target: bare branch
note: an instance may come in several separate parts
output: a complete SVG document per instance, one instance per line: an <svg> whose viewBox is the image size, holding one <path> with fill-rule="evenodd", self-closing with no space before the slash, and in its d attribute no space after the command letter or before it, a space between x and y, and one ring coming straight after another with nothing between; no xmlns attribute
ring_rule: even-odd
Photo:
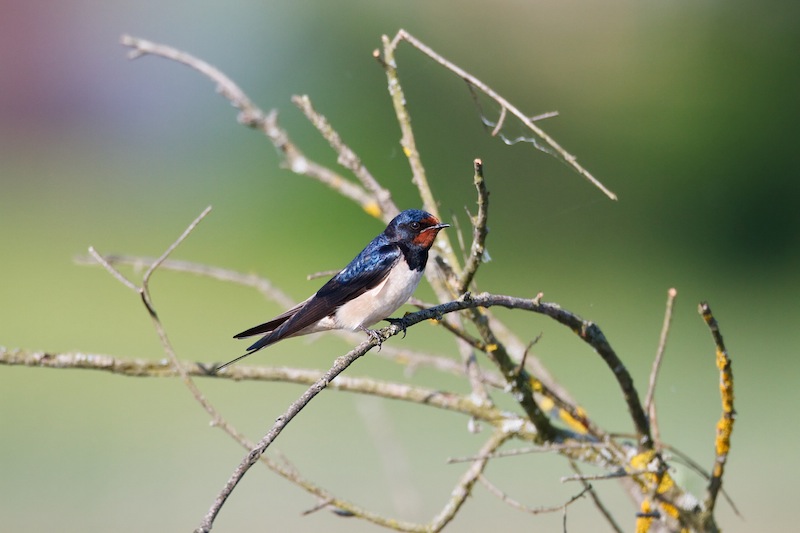
<svg viewBox="0 0 800 533"><path fill-rule="evenodd" d="M560 511L565 511L567 507L582 497L591 490L591 485L587 486L579 493L573 496L566 502L560 505L545 507L533 507L527 506L510 497L505 493L489 481L485 476L481 475L478 480L494 495L507 504L517 509L534 515L538 514L549 513Z"/></svg>
<svg viewBox="0 0 800 533"><path fill-rule="evenodd" d="M234 82L218 69L204 61L180 50L164 45L127 35L122 35L120 41L122 45L132 48L129 54L129 59L136 59L145 55L155 55L181 63L201 73L217 84L217 91L230 101L233 106L240 110L243 115L262 115L261 111Z"/></svg>
<svg viewBox="0 0 800 533"><path fill-rule="evenodd" d="M304 113L306 117L323 136L338 155L338 163L352 172L359 180L364 188L374 196L376 204L368 213L387 222L399 213L399 210L392 200L390 192L381 186L378 182L364 165L359 157L345 144L336 130L331 126L326 117L318 113L314 108L308 95L293 96L292 102Z"/></svg>
<svg viewBox="0 0 800 533"><path fill-rule="evenodd" d="M431 531L437 532L444 528L453 518L466 499L471 493L475 483L482 474L488 462L486 456L492 453L502 445L511 435L509 432L499 431L493 434L480 450L478 454L479 459L475 460L470 467L463 475L451 493L451 498L439 514L431 523Z"/></svg>
<svg viewBox="0 0 800 533"><path fill-rule="evenodd" d="M401 130L401 138L400 142L412 172L412 182L417 188L423 203L425 210L440 218L438 207L426 176L425 170L416 143L411 123L411 118L406 106L406 99L399 78L394 54L397 42L390 41L386 35L382 36L383 57L378 50L373 51L373 56L379 60L387 75L389 93L393 104L398 124ZM449 263L450 268L458 270L458 262L449 237L446 233L442 233L434 243L434 247ZM447 292L441 284L432 283L441 301L446 300L445 293L451 298L457 294L452 291ZM432 276L428 275L429 281Z"/></svg>
<svg viewBox="0 0 800 533"><path fill-rule="evenodd" d="M184 241L199 223L212 210L209 205L167 249L158 259L154 260L145 273L142 286L138 287L128 280L91 246L89 250L90 254L99 262L117 279L127 287L139 293L143 303L147 309L165 352L169 358L172 369L178 374L193 396L210 416L213 425L220 427L240 444L247 445L247 439L225 420L196 386L184 366L179 360L158 317L157 313L151 302L148 290L148 281L157 268L164 263L168 256L178 245ZM114 372L139 370L146 365L136 364L117 365L113 357L111 363L103 368ZM81 354L76 358L79 364L97 364L97 356L85 356ZM47 361L52 358L44 356L40 360ZM64 364L63 358L59 357L58 364Z"/></svg>
<svg viewBox="0 0 800 533"><path fill-rule="evenodd" d="M609 473L588 475L579 474L572 476L563 476L560 481L563 483L576 481L603 480L610 480L625 477L632 477L647 473L647 470L632 471L618 470L619 471Z"/></svg>
<svg viewBox="0 0 800 533"><path fill-rule="evenodd" d="M483 172L483 162L479 159L474 160L474 183L478 193L478 212L474 219L471 220L473 228L473 239L469 257L460 276L457 293L461 294L468 290L480 265L484 260L486 252L485 247L485 242L488 232L487 228L489 191L486 187Z"/></svg>
<svg viewBox="0 0 800 533"><path fill-rule="evenodd" d="M577 158L566 151L552 138L536 125L534 121L484 83L459 67L446 59L403 29L401 29L391 41L384 39L384 50L395 50L400 41L407 42L412 46L464 80L470 85L478 89L500 105L503 110L507 110L519 120L554 152L558 159L570 166L577 172L605 194L609 198L613 200L617 199L616 195L608 189L583 167L577 162ZM393 55L389 56L385 51L384 61L396 69ZM502 123L498 119L498 124Z"/></svg>
<svg viewBox="0 0 800 533"><path fill-rule="evenodd" d="M239 111L238 122L261 131L283 155L285 159L284 163L286 167L296 174L308 176L330 187L343 196L357 202L367 213L374 213L376 200L372 195L359 186L345 179L334 171L307 158L299 148L291 141L287 132L278 125L277 111L273 110L266 114L247 97L243 90L222 72L215 67L187 53L171 47L126 35L122 35L121 44L133 48L129 55L133 59L150 54L182 63L196 70L216 83L217 89Z"/></svg>
<svg viewBox="0 0 800 533"><path fill-rule="evenodd" d="M114 278L127 287L135 292L139 291L138 287L124 276L99 254L93 246L91 246L87 249L89 253L95 261L106 269Z"/></svg>
<svg viewBox="0 0 800 533"><path fill-rule="evenodd" d="M156 270L168 257L191 233L195 228L211 211L211 206L207 206L203 211L171 245L164 251L162 255L153 262L144 274L141 288L142 298L150 314L155 317L155 310L152 305L149 292L149 279ZM177 359L174 360L177 364Z"/></svg>
<svg viewBox="0 0 800 533"><path fill-rule="evenodd" d="M607 448L609 444L605 443L582 441L572 441L558 444L547 444L496 452L489 455L480 457L476 456L448 458L447 463L449 464L472 461L482 458L487 458L489 459L511 457L535 453L547 453L569 451L581 451L586 449Z"/></svg>
<svg viewBox="0 0 800 533"><path fill-rule="evenodd" d="M649 385L644 404L645 412L647 412L649 417L655 443L660 442L654 397L658 374L661 366L672 318L672 314L674 303L677 293L676 288L670 288L668 292L668 296L663 324L656 354L652 367L649 381Z"/></svg>
<svg viewBox="0 0 800 533"><path fill-rule="evenodd" d="M581 481L583 485L589 492L589 494L595 506L611 527L616 533L623 533L623 529L619 526L611 513L608 509L602 502L597 493L588 481L582 479ZM573 470L578 476L583 476L575 460L570 460L570 465Z"/></svg>
<svg viewBox="0 0 800 533"><path fill-rule="evenodd" d="M337 376L347 368L357 359L365 354L379 343L376 339L370 338L346 354L337 358L331 368L287 409L276 421L270 430L242 460L214 501L201 523L196 532L208 532L212 529L213 523L225 502L236 486L253 464L257 462L260 457L294 417Z"/></svg>
<svg viewBox="0 0 800 533"><path fill-rule="evenodd" d="M161 264L160 269L170 271L188 273L224 282L232 283L256 289L266 298L275 302L286 308L294 306L297 302L275 286L267 279L251 273L246 274L231 270L182 260L166 259ZM136 269L142 269L153 263L157 259L150 257L109 254L101 258L110 265L123 265L130 266ZM95 261L89 261L84 257L78 257L74 260L79 264L92 265ZM134 285L132 290L139 290Z"/></svg>

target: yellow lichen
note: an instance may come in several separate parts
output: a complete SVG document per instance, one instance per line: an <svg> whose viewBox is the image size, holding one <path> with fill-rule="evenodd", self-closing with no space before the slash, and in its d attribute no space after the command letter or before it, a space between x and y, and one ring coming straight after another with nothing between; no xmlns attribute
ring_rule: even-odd
<svg viewBox="0 0 800 533"><path fill-rule="evenodd" d="M363 205L363 208L366 213L376 218L380 218L382 211L378 203L373 201Z"/></svg>

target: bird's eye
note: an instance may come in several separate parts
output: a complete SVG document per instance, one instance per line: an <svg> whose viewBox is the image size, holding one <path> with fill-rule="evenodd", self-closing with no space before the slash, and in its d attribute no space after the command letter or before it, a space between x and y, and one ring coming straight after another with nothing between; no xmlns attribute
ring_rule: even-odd
<svg viewBox="0 0 800 533"><path fill-rule="evenodd" d="M413 230L419 230L421 226L421 225L418 221L414 221L410 223L410 228Z"/></svg>

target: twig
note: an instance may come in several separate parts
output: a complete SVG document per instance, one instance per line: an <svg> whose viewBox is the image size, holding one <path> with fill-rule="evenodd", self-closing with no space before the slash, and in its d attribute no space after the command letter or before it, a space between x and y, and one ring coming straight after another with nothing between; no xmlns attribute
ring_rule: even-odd
<svg viewBox="0 0 800 533"><path fill-rule="evenodd" d="M311 160L291 141L287 132L279 126L275 109L266 114L249 99L242 89L222 72L215 67L187 53L171 47L126 35L121 36L122 44L132 49L128 56L133 59L149 54L172 60L188 66L204 75L216 84L218 92L224 96L239 112L237 119L242 124L261 131L283 155L285 166L296 174L308 176L324 184L357 203L368 213L375 211L375 198L361 187L345 179L334 171Z"/></svg>
<svg viewBox="0 0 800 533"><path fill-rule="evenodd" d="M535 453L546 453L568 451L578 451L590 448L606 448L609 444L597 442L577 442L569 442L558 444L548 444L495 452L486 456L472 456L448 458L446 462L450 464L473 461L478 459L485 458L489 459L511 457Z"/></svg>
<svg viewBox="0 0 800 533"><path fill-rule="evenodd" d="M242 90L234 82L218 69L206 62L187 53L172 47L123 34L120 39L121 44L132 49L127 56L132 60L147 55L155 55L181 63L199 72L216 83L217 91L227 99L243 114L261 115L261 111L252 102Z"/></svg>
<svg viewBox="0 0 800 533"><path fill-rule="evenodd" d="M618 470L618 471L609 473L589 475L578 474L573 476L564 476L559 480L563 483L577 481L588 481L592 480L596 481L601 480L609 480L627 477L632 477L647 473L651 473L647 470L636 470L632 471Z"/></svg>
<svg viewBox="0 0 800 533"><path fill-rule="evenodd" d="M386 74L388 83L388 89L393 105L398 124L401 130L401 145L412 172L412 182L417 188L425 210L440 218L438 206L427 179L425 170L416 143L411 123L411 118L406 106L406 98L400 82L394 55L397 43L382 35L383 57L378 49L373 52L373 56L378 59ZM434 243L434 250L443 256L449 263L450 268L458 270L458 262L449 236L443 232ZM447 289L443 284L431 283L441 301L459 294ZM433 269L428 269L426 275L430 281Z"/></svg>
<svg viewBox="0 0 800 533"><path fill-rule="evenodd" d="M585 480L581 480L584 487L588 489L591 498L595 506L611 527L616 533L623 533L623 529L617 523L613 516L606 506L601 501L599 496L589 482ZM570 465L573 470L578 476L583 476L577 464L574 460L570 460Z"/></svg>
<svg viewBox="0 0 800 533"><path fill-rule="evenodd" d="M451 212L450 217L450 223L453 228L453 232L456 236L457 241L461 255L460 259L466 264L467 258L467 252L462 229L459 220L457 216L454 212ZM472 218L468 210L465 205L465 209L469 218Z"/></svg>
<svg viewBox="0 0 800 533"><path fill-rule="evenodd" d="M216 498L195 532L210 532L215 519L225 502L241 479L277 437L291 420L318 394L337 376L347 368L355 361L377 345L378 341L371 337L346 354L337 358L331 368L290 406L275 422L270 430L242 460Z"/></svg>
<svg viewBox="0 0 800 533"><path fill-rule="evenodd" d="M487 489L491 493L507 504L517 509L534 515L554 512L563 511L570 505L582 497L591 489L591 485L587 486L579 493L573 496L563 504L554 506L544 507L530 507L523 504L512 498L505 493L493 484L482 474L478 479Z"/></svg>
<svg viewBox="0 0 800 533"><path fill-rule="evenodd" d="M323 136L338 155L337 162L352 172L359 180L366 190L374 196L376 203L366 212L387 222L399 213L399 210L392 200L390 192L379 184L375 178L364 165L359 157L345 144L336 130L331 126L326 117L316 111L307 95L292 96L292 102L303 112L306 117Z"/></svg>
<svg viewBox="0 0 800 533"><path fill-rule="evenodd" d="M411 126L411 118L406 108L405 96L399 81L394 53L395 48L386 36L382 36L383 48L383 58L378 50L373 51L373 55L376 59L380 59L386 73L389 84L388 88L394 107L395 112L402 134L400 142L404 153L409 162L412 172L412 181L419 191L425 209L439 218L437 204L428 183L424 169Z"/></svg>
<svg viewBox="0 0 800 533"><path fill-rule="evenodd" d="M207 206L203 211L169 247L164 251L162 255L153 262L145 273L143 277L141 289L142 298L148 310L153 317L156 317L155 309L153 308L149 292L149 279L156 270L168 257L191 233L195 228L211 211L211 206ZM175 363L177 363L177 358L175 358Z"/></svg>
<svg viewBox="0 0 800 533"><path fill-rule="evenodd" d="M91 256L96 262L102 266L116 279L121 283L133 291L138 293L139 289L133 282L124 277L124 276L99 254L93 246L89 246L88 251Z"/></svg>
<svg viewBox="0 0 800 533"><path fill-rule="evenodd" d="M474 164L474 183L478 193L478 212L476 216L472 221L473 231L473 239L469 257L460 276L456 293L461 294L468 290L480 265L483 262L485 254L485 242L488 232L487 224L489 192L485 184L483 169L483 162L479 159L475 159Z"/></svg>
<svg viewBox="0 0 800 533"><path fill-rule="evenodd" d="M277 303L283 307L289 308L295 305L296 301L275 286L267 279L251 273L245 274L232 270L181 260L167 259L159 267L164 270L187 273L253 288L260 292L264 297ZM138 269L151 264L157 259L149 257L112 254L107 254L102 258L111 265L126 265ZM93 260L89 261L84 257L78 257L74 260L79 264L92 265L97 261L96 255L93 255Z"/></svg>
<svg viewBox="0 0 800 533"><path fill-rule="evenodd" d="M559 384L541 362L540 359L530 352L526 360L526 366L530 373L535 376L537 380L561 399L571 404L575 404L575 401L564 387ZM485 310L486 317L492 330L502 341L507 346L509 351L515 354L519 354L517 358L521 358L526 348L527 344L522 342L517 335L513 332L502 322L496 318L490 310ZM543 298L543 294L539 293L535 299L539 301Z"/></svg>
<svg viewBox="0 0 800 533"><path fill-rule="evenodd" d="M626 367L618 357L601 330L595 323L586 321L554 304L544 303L538 299L527 299L483 293L478 295L465 293L461 298L411 314L403 319L406 327L416 322L464 309L498 306L516 309L523 309L546 315L568 327L587 343L595 349L613 373L622 391L636 430L638 445L643 449L652 449L653 444L648 422L632 379ZM550 440L554 435L547 433L553 430L548 420L533 399L533 392L527 372L517 373L518 368L499 341L490 339L486 347L487 354L495 360L510 383L522 396L518 399L545 440ZM485 317L477 316L475 322L482 335L494 335L485 329Z"/></svg>
<svg viewBox="0 0 800 533"><path fill-rule="evenodd" d="M500 114L496 124L494 128L491 133L491 136L494 137L499 133L503 126L506 116L507 112L507 108L502 105Z"/></svg>
<svg viewBox="0 0 800 533"><path fill-rule="evenodd" d="M669 288L665 314L656 355L652 367L649 380L649 385L644 404L645 412L649 414L651 428L653 433L653 438L656 443L660 442L656 410L654 397L658 374L661 366L672 319L672 313L677 292L675 288Z"/></svg>
<svg viewBox="0 0 800 533"><path fill-rule="evenodd" d="M478 405L467 395L375 379L341 375L327 387L332 389L415 403L467 415L498 426L514 420L516 416L485 404ZM180 377L180 371L169 361L164 359L158 360L113 357L109 355L74 352L53 353L39 351L11 350L0 346L0 365L66 369L96 370L129 377ZM308 369L285 367L268 367L240 365L233 366L218 374L210 374L207 368L198 363L182 361L180 366L189 376L213 379L225 379L235 381L250 381L279 382L312 385L321 379L322 371ZM524 439L525 432L520 430Z"/></svg>
<svg viewBox="0 0 800 533"><path fill-rule="evenodd" d="M519 362L517 373L522 372L525 367L528 355L531 349L534 345L538 343L542 336L542 332L540 334L528 343L525 349Z"/></svg>
<svg viewBox="0 0 800 533"><path fill-rule="evenodd" d="M148 284L150 278L157 268L165 262L168 256L176 247L182 243L210 211L210 205L190 224L177 240L173 242L161 256L152 263L144 275L142 285L138 287L126 278L92 247L89 248L90 254L109 272L124 285L138 293L150 316L163 348L169 358L172 368L180 377L193 396L209 415L213 425L220 427L238 442L244 445L248 443L247 439L225 420L195 385L188 372L177 356L168 338L150 298ZM116 365L109 367L114 371L118 369ZM88 362L88 358L81 358L83 362Z"/></svg>
<svg viewBox="0 0 800 533"><path fill-rule="evenodd" d="M731 363L717 322L707 302L701 302L698 310L710 330L716 349L716 364L720 373L720 388L722 408L722 414L717 426L715 445L715 459L708 486L705 507L707 514L712 518L718 494L722 486L722 480L730 447L730 440L735 419L733 381Z"/></svg>
<svg viewBox="0 0 800 533"><path fill-rule="evenodd" d="M534 123L534 121L484 83L459 67L446 59L403 29L401 29L390 42L385 38L384 50L395 50L400 41L408 42L412 46L458 76L472 86L477 88L521 121L524 125L553 150L560 160L567 164L605 194L609 198L613 200L617 199L616 195L608 189L583 167L578 163L576 157L570 154L553 139ZM384 60L395 68L394 58L385 53Z"/></svg>
<svg viewBox="0 0 800 533"><path fill-rule="evenodd" d="M500 447L504 442L512 436L509 432L499 431L493 434L482 447L477 454L480 458L474 461L471 466L462 476L455 487L451 492L451 498L447 503L439 514L432 521L430 527L432 532L437 532L444 528L453 518L470 494L475 483L482 474L488 462L486 456L490 454Z"/></svg>
<svg viewBox="0 0 800 533"><path fill-rule="evenodd" d="M686 453L672 445L666 444L663 447L677 457L677 462L681 462L691 470L707 481L711 479L711 474L707 471L696 461L686 454ZM742 518L742 515L736 504L731 497L723 487L721 487L720 492L728 503L736 516Z"/></svg>

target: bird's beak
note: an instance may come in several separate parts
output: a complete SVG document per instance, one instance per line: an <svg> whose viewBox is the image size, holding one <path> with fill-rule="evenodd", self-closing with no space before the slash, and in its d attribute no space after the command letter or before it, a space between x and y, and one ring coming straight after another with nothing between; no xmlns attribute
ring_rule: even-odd
<svg viewBox="0 0 800 533"><path fill-rule="evenodd" d="M437 231L445 228L450 227L450 225L445 223L440 223L426 228L422 230L422 232L426 232L432 230L437 230Z"/></svg>

